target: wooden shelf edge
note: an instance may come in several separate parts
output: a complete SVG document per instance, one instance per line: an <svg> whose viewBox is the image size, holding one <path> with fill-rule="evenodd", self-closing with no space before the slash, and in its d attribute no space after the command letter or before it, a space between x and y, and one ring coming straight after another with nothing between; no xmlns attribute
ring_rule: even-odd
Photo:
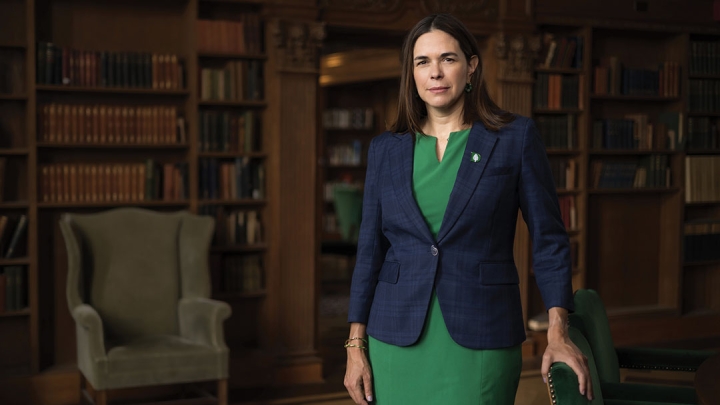
<svg viewBox="0 0 720 405"><path fill-rule="evenodd" d="M91 93L121 94L154 95L179 96L184 96L189 95L189 91L184 89L163 89L141 88L106 87L88 87L76 86L54 85L38 84L35 89L39 92L59 92L82 93Z"/></svg>
<svg viewBox="0 0 720 405"><path fill-rule="evenodd" d="M199 205L252 205L262 205L266 204L266 199L232 199L228 200L220 199L200 199L198 202Z"/></svg>
<svg viewBox="0 0 720 405"><path fill-rule="evenodd" d="M604 95L592 94L590 96L591 100L598 100L621 101L651 101L662 102L679 101L682 99L678 96L668 97L664 96L642 95Z"/></svg>
<svg viewBox="0 0 720 405"><path fill-rule="evenodd" d="M11 101L24 101L28 99L27 95L23 94L0 94L0 101L4 100Z"/></svg>
<svg viewBox="0 0 720 405"><path fill-rule="evenodd" d="M244 245L215 246L211 247L211 252L216 253L242 252L251 253L255 253L262 252L267 250L267 245L263 243L262 244Z"/></svg>
<svg viewBox="0 0 720 405"><path fill-rule="evenodd" d="M181 144L175 143L65 143L40 141L36 143L38 148L67 149L73 149L77 148L86 149L126 149L130 148L147 149L163 149L167 148L176 149L184 149L190 146L186 143Z"/></svg>
<svg viewBox="0 0 720 405"><path fill-rule="evenodd" d="M536 67L534 72L541 73L545 73L568 74L574 74L579 75L585 73L583 69L573 68L548 67L547 67Z"/></svg>
<svg viewBox="0 0 720 405"><path fill-rule="evenodd" d="M532 110L534 114L580 114L584 112L584 110L577 108L567 108L563 109L534 109Z"/></svg>
<svg viewBox="0 0 720 405"><path fill-rule="evenodd" d="M680 187L668 187L666 188L600 188L592 189L587 192L590 194L600 195L621 194L649 194L658 193L665 194L674 193L680 191Z"/></svg>
<svg viewBox="0 0 720 405"><path fill-rule="evenodd" d="M197 58L204 59L230 59L253 60L266 60L268 55L264 54L252 54L232 52L201 51L198 51Z"/></svg>
<svg viewBox="0 0 720 405"><path fill-rule="evenodd" d="M658 154L667 154L669 155L682 153L682 151L676 150L666 149L656 150L634 149L591 149L589 152L590 155L594 155L598 156L605 155L635 155Z"/></svg>
<svg viewBox="0 0 720 405"><path fill-rule="evenodd" d="M238 157L261 158L265 158L269 155L264 152L244 152L222 151L203 151L198 153L198 158L233 158Z"/></svg>
<svg viewBox="0 0 720 405"><path fill-rule="evenodd" d="M243 101L221 100L199 100L198 103L199 106L216 106L223 107L221 106L230 107L234 107L261 108L267 106L267 102L263 101Z"/></svg>
<svg viewBox="0 0 720 405"><path fill-rule="evenodd" d="M0 318L9 317L22 317L31 315L31 313L30 308L25 308L25 309L17 311L11 311L1 312L0 314Z"/></svg>
<svg viewBox="0 0 720 405"><path fill-rule="evenodd" d="M130 206L135 207L180 207L189 205L191 203L187 200L179 201L139 201L133 202L129 201L95 202L38 202L37 204L38 208L63 208L67 209L74 208L109 208Z"/></svg>
<svg viewBox="0 0 720 405"><path fill-rule="evenodd" d="M0 266L26 265L30 265L30 259L27 257L22 257L18 258L1 258L0 261Z"/></svg>
<svg viewBox="0 0 720 405"><path fill-rule="evenodd" d="M5 156L16 155L20 156L29 154L29 149L27 148L0 148L0 156Z"/></svg>
<svg viewBox="0 0 720 405"><path fill-rule="evenodd" d="M0 202L0 209L19 209L28 208L30 204L26 201L12 201L8 202Z"/></svg>

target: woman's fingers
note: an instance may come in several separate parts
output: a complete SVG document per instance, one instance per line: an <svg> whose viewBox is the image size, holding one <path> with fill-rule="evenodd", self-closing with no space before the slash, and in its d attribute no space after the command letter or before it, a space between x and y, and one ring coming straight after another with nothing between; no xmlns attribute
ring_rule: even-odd
<svg viewBox="0 0 720 405"><path fill-rule="evenodd" d="M372 402L373 400L373 394L372 379L371 374L367 369L363 376L364 399L368 402Z"/></svg>
<svg viewBox="0 0 720 405"><path fill-rule="evenodd" d="M588 365L587 358L583 355L580 359L576 359L569 364L578 377L579 390L581 394L586 396L589 400L593 400L592 384L591 377Z"/></svg>

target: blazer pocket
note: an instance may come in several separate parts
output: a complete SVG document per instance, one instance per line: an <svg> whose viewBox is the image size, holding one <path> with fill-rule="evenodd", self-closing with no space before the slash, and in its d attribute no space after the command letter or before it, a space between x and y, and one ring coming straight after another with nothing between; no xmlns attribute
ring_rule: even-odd
<svg viewBox="0 0 720 405"><path fill-rule="evenodd" d="M389 283L396 284L399 278L399 274L400 262L395 262L385 261L382 266L378 276L378 280Z"/></svg>
<svg viewBox="0 0 720 405"><path fill-rule="evenodd" d="M502 166L500 167L488 168L487 171L486 175L489 176L495 176L504 175L512 173L513 166Z"/></svg>
<svg viewBox="0 0 720 405"><path fill-rule="evenodd" d="M488 262L486 263L481 263L479 267L479 273L480 283L484 285L514 285L519 284L519 277L515 266L513 262Z"/></svg>

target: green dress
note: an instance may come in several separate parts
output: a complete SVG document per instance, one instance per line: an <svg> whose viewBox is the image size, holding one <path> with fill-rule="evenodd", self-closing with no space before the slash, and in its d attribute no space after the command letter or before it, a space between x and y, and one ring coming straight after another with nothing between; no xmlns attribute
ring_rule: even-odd
<svg viewBox="0 0 720 405"><path fill-rule="evenodd" d="M522 358L520 346L491 350L476 350L463 347L453 341L446 327L435 293L433 293L424 329L417 344L406 347L394 346L369 337L369 356L374 378L374 404L383 405L430 405L441 404L464 405L513 405L520 375ZM451 133L442 161L438 162L436 150L436 138L420 134L416 136L414 156L413 181L414 196L432 234L436 239L441 224L466 146L470 129Z"/></svg>

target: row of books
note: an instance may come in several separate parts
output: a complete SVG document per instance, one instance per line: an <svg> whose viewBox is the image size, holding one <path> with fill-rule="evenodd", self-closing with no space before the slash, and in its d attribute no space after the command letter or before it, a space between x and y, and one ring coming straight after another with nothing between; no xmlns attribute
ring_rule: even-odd
<svg viewBox="0 0 720 405"><path fill-rule="evenodd" d="M231 152L253 152L262 150L261 139L261 118L257 112L250 110L242 112L235 112L199 111L199 150L203 152L218 151Z"/></svg>
<svg viewBox="0 0 720 405"><path fill-rule="evenodd" d="M671 183L671 173L668 164L668 155L663 155L654 154L638 158L631 158L621 161L595 160L592 165L593 188L656 188L669 187Z"/></svg>
<svg viewBox="0 0 720 405"><path fill-rule="evenodd" d="M720 220L699 220L684 223L684 259L686 263L714 260L720 260L720 249L717 247L720 246Z"/></svg>
<svg viewBox="0 0 720 405"><path fill-rule="evenodd" d="M577 121L575 113L565 115L536 115L535 122L541 137L546 148L551 149L573 149L576 145L576 139Z"/></svg>
<svg viewBox="0 0 720 405"><path fill-rule="evenodd" d="M625 95L648 96L677 97L680 93L680 63L669 61L663 62L656 70L627 68L623 66L617 57L612 56L602 59L599 65L595 66L594 71L593 92L597 95Z"/></svg>
<svg viewBox="0 0 720 405"><path fill-rule="evenodd" d="M242 13L236 16L234 20L213 20L201 19L196 22L197 44L199 52L209 52L251 54L258 54L262 52L262 23L259 13Z"/></svg>
<svg viewBox="0 0 720 405"><path fill-rule="evenodd" d="M720 108L720 80L700 79L691 79L689 82L689 87L688 110L694 112L703 112L716 113Z"/></svg>
<svg viewBox="0 0 720 405"><path fill-rule="evenodd" d="M550 165L554 181L556 188L572 190L576 188L577 169L577 164L575 160L571 159L560 159L550 158Z"/></svg>
<svg viewBox="0 0 720 405"><path fill-rule="evenodd" d="M86 50L57 45L50 42L38 42L37 48L36 84L94 87L140 88L162 90L179 90L185 88L186 76L186 68L182 59L177 54L138 52L121 52Z"/></svg>
<svg viewBox="0 0 720 405"><path fill-rule="evenodd" d="M229 209L223 206L211 205L205 205L199 208L200 215L212 216L215 220L215 232L212 246L254 245L263 242L263 223L258 210L249 210Z"/></svg>
<svg viewBox="0 0 720 405"><path fill-rule="evenodd" d="M584 37L580 36L561 36L546 32L543 36L542 50L538 59L540 63L539 67L546 68L574 68L581 69L584 50Z"/></svg>
<svg viewBox="0 0 720 405"><path fill-rule="evenodd" d="M688 117L688 126L687 149L695 149L716 150L720 149L720 118L700 117Z"/></svg>
<svg viewBox="0 0 720 405"><path fill-rule="evenodd" d="M323 112L323 127L326 129L356 129L365 130L374 128L374 111L370 108L356 108L352 109L338 108L331 108L333 109L328 109Z"/></svg>
<svg viewBox="0 0 720 405"><path fill-rule="evenodd" d="M201 68L200 77L200 92L201 100L236 101L255 101L263 99L263 65L262 61L254 60L246 60L242 61L230 61L219 67L205 67Z"/></svg>
<svg viewBox="0 0 720 405"><path fill-rule="evenodd" d="M566 75L538 73L533 95L534 99L534 108L539 109L570 109L581 108L580 99L580 87L582 83L579 75Z"/></svg>
<svg viewBox="0 0 720 405"><path fill-rule="evenodd" d="M684 114L677 112L665 112L657 115L654 124L650 122L649 116L645 114L626 114L624 119L604 119L593 121L592 148L597 149L644 150L680 149L684 142L682 118Z"/></svg>
<svg viewBox="0 0 720 405"><path fill-rule="evenodd" d="M687 203L698 202L720 202L720 156L685 156L685 200Z"/></svg>
<svg viewBox="0 0 720 405"><path fill-rule="evenodd" d="M200 181L199 190L201 198L210 199L262 199L265 195L265 171L263 161L254 161L247 157L239 157L230 162L224 162L213 158L200 160L199 177Z"/></svg>
<svg viewBox="0 0 720 405"><path fill-rule="evenodd" d="M349 144L334 144L327 147L328 162L330 166L337 165L359 165L362 163L363 149L362 142L356 139Z"/></svg>
<svg viewBox="0 0 720 405"><path fill-rule="evenodd" d="M18 52L11 50L0 49L0 94L23 94L24 92L25 62L23 53Z"/></svg>
<svg viewBox="0 0 720 405"><path fill-rule="evenodd" d="M0 278L0 313L19 311L27 307L27 276L25 268L21 266L5 266L1 269Z"/></svg>
<svg viewBox="0 0 720 405"><path fill-rule="evenodd" d="M144 163L116 163L112 164L80 163L59 163L40 165L40 194L43 202L78 202L82 203L105 202L133 202L159 200L168 201L180 201L188 198L188 183L187 162L171 163L159 163L150 158Z"/></svg>
<svg viewBox="0 0 720 405"><path fill-rule="evenodd" d="M21 257L25 252L26 242L27 216L23 214L21 215L0 215L0 257L6 258Z"/></svg>
<svg viewBox="0 0 720 405"><path fill-rule="evenodd" d="M187 141L184 117L180 116L176 106L160 105L138 106L66 104L62 103L43 104L39 110L38 141L61 143L136 144L181 144Z"/></svg>
<svg viewBox="0 0 720 405"><path fill-rule="evenodd" d="M565 226L569 230L574 230L578 229L577 217L576 200L574 195L566 195L558 197L559 207L560 207L561 217Z"/></svg>
<svg viewBox="0 0 720 405"><path fill-rule="evenodd" d="M263 269L261 257L257 255L247 255L243 256L228 256L223 259L221 278L222 282L218 289L225 293L248 293L261 291L264 287L263 274Z"/></svg>
<svg viewBox="0 0 720 405"><path fill-rule="evenodd" d="M690 56L689 73L692 75L720 75L720 42L702 41L690 41Z"/></svg>

